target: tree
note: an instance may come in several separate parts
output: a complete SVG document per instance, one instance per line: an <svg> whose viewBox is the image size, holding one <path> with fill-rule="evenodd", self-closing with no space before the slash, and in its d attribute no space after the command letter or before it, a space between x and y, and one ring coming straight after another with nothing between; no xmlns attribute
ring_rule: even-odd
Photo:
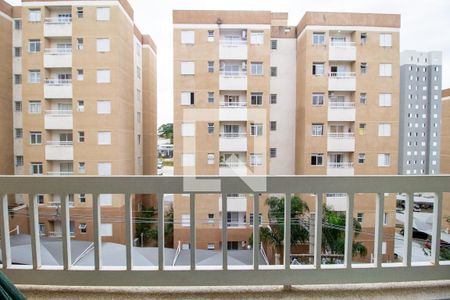
<svg viewBox="0 0 450 300"><path fill-rule="evenodd" d="M346 218L345 214L341 214L334 211L324 205L323 215L322 220L323 224L322 235L322 250L331 254L344 254L345 250L345 230ZM352 255L354 256L358 254L364 257L367 255L367 249L361 242L357 242L353 241L352 248ZM357 236L361 230L361 224L355 219L353 219L353 231L355 232L354 236ZM330 263L335 263L335 258L331 258L327 260Z"/></svg>
<svg viewBox="0 0 450 300"><path fill-rule="evenodd" d="M157 239L158 233L155 222L155 218L157 215L156 209L152 207L142 210L136 218L136 238L138 238L141 244L140 246L144 246L146 240L150 240L156 241ZM144 239L141 242L141 236Z"/></svg>
<svg viewBox="0 0 450 300"><path fill-rule="evenodd" d="M171 144L173 144L173 123L165 123L167 124L162 124L158 129L158 136L162 138L169 139Z"/></svg>

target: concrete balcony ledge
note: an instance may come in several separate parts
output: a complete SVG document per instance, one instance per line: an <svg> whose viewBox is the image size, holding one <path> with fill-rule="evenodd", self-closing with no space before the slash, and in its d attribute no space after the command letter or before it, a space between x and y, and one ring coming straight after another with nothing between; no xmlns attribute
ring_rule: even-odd
<svg viewBox="0 0 450 300"><path fill-rule="evenodd" d="M27 298L32 299L132 299L138 298L153 299L193 299L204 298L227 299L231 298L250 299L274 298L287 299L334 299L338 298L351 299L399 299L403 298L426 299L444 299L450 296L450 280L440 280L438 281L427 281L388 283L310 285L286 287L280 286L254 286L232 287L169 287L165 288L155 287L91 287L69 286L55 286L17 285Z"/></svg>

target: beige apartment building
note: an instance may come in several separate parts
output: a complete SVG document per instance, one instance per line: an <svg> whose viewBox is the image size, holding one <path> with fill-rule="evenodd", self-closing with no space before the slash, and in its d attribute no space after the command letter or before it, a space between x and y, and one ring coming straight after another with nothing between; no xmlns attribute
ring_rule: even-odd
<svg viewBox="0 0 450 300"><path fill-rule="evenodd" d="M441 150L440 155L441 161L441 174L450 174L450 88L442 91L441 128ZM448 233L450 232L450 193L444 193L443 209L442 222L442 229Z"/></svg>
<svg viewBox="0 0 450 300"><path fill-rule="evenodd" d="M9 134L14 156L14 175L49 175L60 176L83 175L156 175L156 47L150 36L142 34L133 22L133 9L127 1L45 1L23 0L22 6L12 8L13 13L5 14L6 31L10 36L10 47L1 58L7 57L12 69L7 83L12 91L9 103L2 98L12 115ZM99 196L102 207L102 234L106 241L122 242L124 238L123 208L124 196L104 194ZM93 235L92 214L92 196L82 195L69 195L71 219L71 233L77 239L91 240ZM60 195L36 195L34 199L39 205L41 235L56 237L61 236L60 204ZM15 200L17 204L28 203L28 197L18 195ZM134 202L137 209L145 205L143 198ZM2 1L2 7L9 7Z"/></svg>
<svg viewBox="0 0 450 300"><path fill-rule="evenodd" d="M397 174L399 102L399 37L400 15L307 12L297 26L288 26L288 13L273 13L266 11L174 11L174 161L176 175L233 175L250 174L285 175L324 175L337 176ZM221 246L220 224L221 216L221 199L208 195L197 196L197 248L216 249ZM228 195L228 249L242 249L251 233L253 199L245 195ZM373 236L375 205L375 195L355 195L354 217L362 223L364 233L357 237L367 246L369 261L373 252ZM175 196L174 207L175 220L174 242L189 247L189 196ZM383 245L384 260L394 260L395 195L386 195L384 223L385 241ZM337 211L345 211L348 194L326 194L326 204ZM262 222L267 222L266 194L261 196ZM314 196L302 195L312 209Z"/></svg>

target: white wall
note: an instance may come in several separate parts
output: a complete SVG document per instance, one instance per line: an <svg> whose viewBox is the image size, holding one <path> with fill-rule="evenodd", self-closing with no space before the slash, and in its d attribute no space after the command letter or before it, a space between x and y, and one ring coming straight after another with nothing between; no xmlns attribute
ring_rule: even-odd
<svg viewBox="0 0 450 300"><path fill-rule="evenodd" d="M278 43L277 50L271 50L271 66L277 67L277 77L271 77L270 89L272 94L277 94L277 104L270 104L270 120L277 122L277 131L270 131L270 148L277 148L277 158L270 158L270 175L294 175L295 167L295 141L296 97L296 38L290 39L277 39Z"/></svg>

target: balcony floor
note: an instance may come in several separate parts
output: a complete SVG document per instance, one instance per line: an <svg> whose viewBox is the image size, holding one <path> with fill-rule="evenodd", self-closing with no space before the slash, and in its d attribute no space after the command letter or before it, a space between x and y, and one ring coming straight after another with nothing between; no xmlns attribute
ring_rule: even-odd
<svg viewBox="0 0 450 300"><path fill-rule="evenodd" d="M96 288L86 287L40 286L18 285L19 289L25 294L28 299L113 299L195 299L199 298L222 299L228 299L232 298L243 299L337 299L403 299L407 298L422 299L442 299L450 297L450 280L443 281L433 281L398 283L331 285L316 285L294 286L288 290L278 286L271 287L261 286L235 287L212 287L140 288L100 287Z"/></svg>

